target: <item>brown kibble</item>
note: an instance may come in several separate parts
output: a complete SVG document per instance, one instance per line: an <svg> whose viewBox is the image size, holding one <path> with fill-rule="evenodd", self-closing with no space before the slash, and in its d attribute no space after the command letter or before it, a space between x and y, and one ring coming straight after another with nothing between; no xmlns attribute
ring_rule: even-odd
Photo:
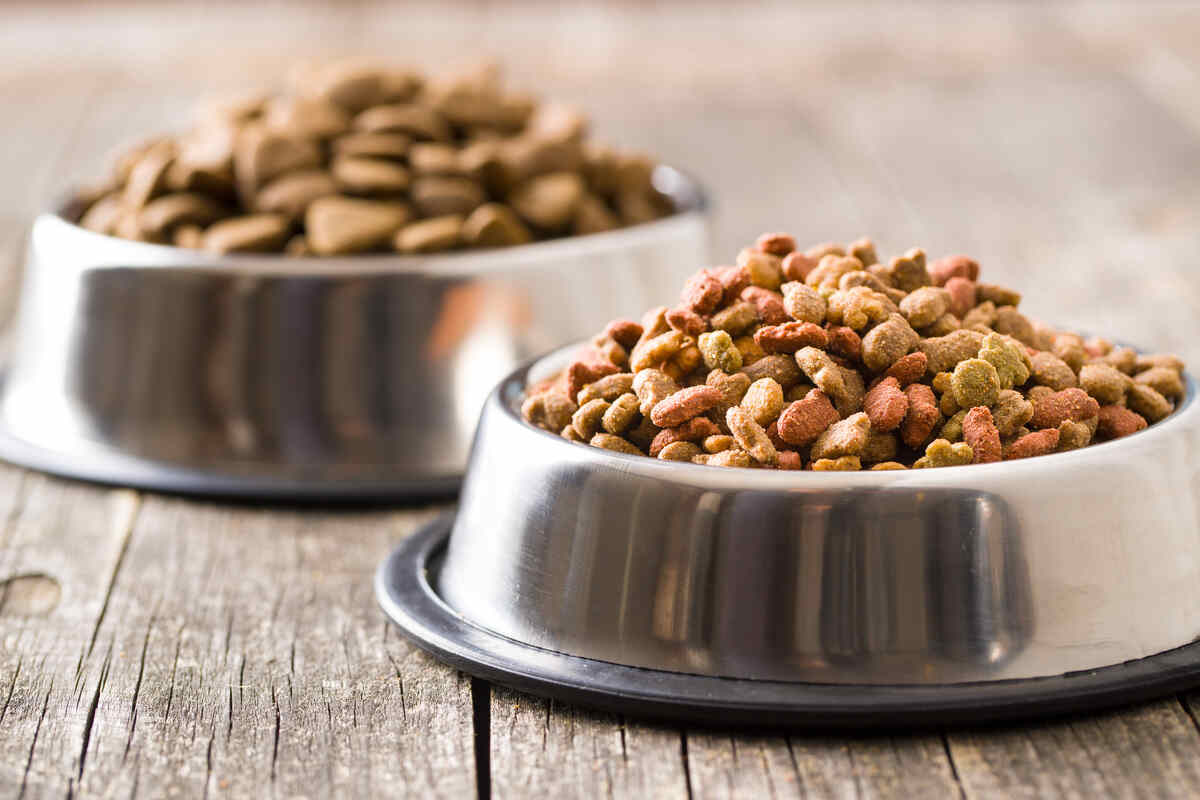
<svg viewBox="0 0 1200 800"><path fill-rule="evenodd" d="M596 362L574 361L566 371L566 386L568 397L573 401L577 401L579 392L583 387L608 375L620 372L619 368L614 364L602 362Z"/></svg>
<svg viewBox="0 0 1200 800"><path fill-rule="evenodd" d="M1090 443L1093 435L1093 429L1087 423L1070 420L1065 420L1058 426L1059 436L1059 441L1055 452L1063 452L1084 447Z"/></svg>
<svg viewBox="0 0 1200 800"><path fill-rule="evenodd" d="M1035 429L1058 428L1065 420L1080 421L1096 416L1099 412L1099 403L1080 388L1068 388L1038 399L1034 404L1033 416L1030 421Z"/></svg>
<svg viewBox="0 0 1200 800"><path fill-rule="evenodd" d="M963 440L973 450L973 463L988 463L1000 461L1003 457L999 431L988 408L983 406L976 406L967 411L962 422L962 432Z"/></svg>
<svg viewBox="0 0 1200 800"><path fill-rule="evenodd" d="M660 402L651 410L650 415L653 423L661 427L673 427L709 410L718 404L722 398L721 392L712 386L703 385L681 389Z"/></svg>
<svg viewBox="0 0 1200 800"><path fill-rule="evenodd" d="M1032 346L1036 345L1037 338L1035 329L1029 320L1012 306L997 307L995 318L991 327L998 333L1010 336L1027 345Z"/></svg>
<svg viewBox="0 0 1200 800"><path fill-rule="evenodd" d="M611 402L623 395L631 392L634 376L630 373L622 373L618 372L605 375L583 386L577 393L577 402L582 404L598 398Z"/></svg>
<svg viewBox="0 0 1200 800"><path fill-rule="evenodd" d="M512 209L500 203L486 203L476 208L466 219L463 225L462 236L466 243L474 247L504 247L525 244L533 241L533 235Z"/></svg>
<svg viewBox="0 0 1200 800"><path fill-rule="evenodd" d="M1102 405L1112 405L1122 402L1128 388L1132 383L1131 379L1113 367L1106 364L1098 364L1094 363L1084 365L1079 372L1079 386Z"/></svg>
<svg viewBox="0 0 1200 800"><path fill-rule="evenodd" d="M906 292L912 292L920 288L931 284L932 280L926 268L926 257L924 251L918 248L914 248L902 256L894 258L884 273L891 282L893 286Z"/></svg>
<svg viewBox="0 0 1200 800"><path fill-rule="evenodd" d="M577 405L566 396L565 392L552 390L528 397L522 405L522 416L531 423L557 434L570 424L573 415L577 409Z"/></svg>
<svg viewBox="0 0 1200 800"><path fill-rule="evenodd" d="M924 352L917 351L904 356L897 360L887 369L885 376L895 378L902 389L910 384L919 380L925 375L927 367L927 357Z"/></svg>
<svg viewBox="0 0 1200 800"><path fill-rule="evenodd" d="M708 320L686 307L681 307L667 311L666 320L671 328L693 338L698 337L708 330Z"/></svg>
<svg viewBox="0 0 1200 800"><path fill-rule="evenodd" d="M338 156L331 162L330 171L339 188L346 193L358 195L394 195L403 192L409 188L411 181L410 173L405 167L389 160L357 156Z"/></svg>
<svg viewBox="0 0 1200 800"><path fill-rule="evenodd" d="M1032 375L1035 381L1056 391L1077 386L1078 380L1075 372L1064 360L1049 352L1039 351L1031 357Z"/></svg>
<svg viewBox="0 0 1200 800"><path fill-rule="evenodd" d="M608 450L615 452L633 455L645 455L632 442L619 436L614 435L607 433L597 433L590 439L590 444L595 447Z"/></svg>
<svg viewBox="0 0 1200 800"><path fill-rule="evenodd" d="M910 448L918 449L928 440L941 417L933 390L924 384L914 383L904 389L908 402L908 410L901 427L901 439Z"/></svg>
<svg viewBox="0 0 1200 800"><path fill-rule="evenodd" d="M733 336L739 335L758 322L758 312L753 304L742 301L736 301L730 305L713 314L709 322L712 329L724 331Z"/></svg>
<svg viewBox="0 0 1200 800"><path fill-rule="evenodd" d="M968 278L955 276L945 282L944 287L949 299L948 308L950 313L961 319L976 305L977 299L976 284Z"/></svg>
<svg viewBox="0 0 1200 800"><path fill-rule="evenodd" d="M396 251L404 253L423 253L447 250L456 247L460 242L464 218L460 215L448 215L421 220L407 225L397 232L394 238L394 244Z"/></svg>
<svg viewBox="0 0 1200 800"><path fill-rule="evenodd" d="M1141 415L1123 406L1111 405L1104 405L1099 409L1097 433L1107 439L1114 439L1123 437L1147 428L1147 422Z"/></svg>
<svg viewBox="0 0 1200 800"><path fill-rule="evenodd" d="M636 345L643 333L643 329L641 325L630 320L619 319L609 322L604 331L605 336L614 340L627 349L631 349Z"/></svg>
<svg viewBox="0 0 1200 800"><path fill-rule="evenodd" d="M824 329L810 322L793 321L777 325L761 327L754 335L754 340L766 354L776 353L791 354L804 347L826 348L828 344L828 335Z"/></svg>
<svg viewBox="0 0 1200 800"><path fill-rule="evenodd" d="M712 454L730 449L735 443L732 436L725 434L716 434L705 438L702 445L705 452Z"/></svg>
<svg viewBox="0 0 1200 800"><path fill-rule="evenodd" d="M875 431L884 432L895 430L903 422L908 410L908 398L901 389L896 378L887 377L867 392L864 402L864 409Z"/></svg>
<svg viewBox="0 0 1200 800"><path fill-rule="evenodd" d="M886 461L873 465L870 469L873 471L906 470L908 470L907 466L901 463L893 461Z"/></svg>
<svg viewBox="0 0 1200 800"><path fill-rule="evenodd" d="M824 431L839 420L840 416L827 395L819 389L812 389L804 398L789 405L780 415L778 421L779 436L787 443L797 446L804 446L812 443Z"/></svg>
<svg viewBox="0 0 1200 800"><path fill-rule="evenodd" d="M832 323L841 324L856 330L861 330L874 323L883 322L895 308L888 297L863 285L845 290L837 290L829 297L826 318Z"/></svg>
<svg viewBox="0 0 1200 800"><path fill-rule="evenodd" d="M803 376L802 371L796 359L782 354L773 354L761 358L743 367L741 371L753 381L766 377L772 378L786 390L800 382Z"/></svg>
<svg viewBox="0 0 1200 800"><path fill-rule="evenodd" d="M976 294L978 302L991 302L998 307L1010 306L1014 308L1020 304L1022 297L1020 293L999 285L984 283L977 283L976 288Z"/></svg>
<svg viewBox="0 0 1200 800"><path fill-rule="evenodd" d="M676 330L669 330L648 340L644 337L630 354L630 366L634 372L657 366L670 359L688 343L688 337Z"/></svg>
<svg viewBox="0 0 1200 800"><path fill-rule="evenodd" d="M777 467L781 470L797 471L803 469L803 462L799 452L783 450L777 453Z"/></svg>
<svg viewBox="0 0 1200 800"><path fill-rule="evenodd" d="M712 420L702 416L696 416L679 425L661 430L656 434L649 447L649 453L653 458L665 447L673 442L686 441L697 442L712 436L720 434L720 430Z"/></svg>
<svg viewBox="0 0 1200 800"><path fill-rule="evenodd" d="M1182 398L1185 392L1184 384L1180 372L1169 367L1156 366L1140 372L1133 379L1134 383L1150 387L1166 398L1176 400ZM1085 370L1090 368L1085 366Z"/></svg>
<svg viewBox="0 0 1200 800"><path fill-rule="evenodd" d="M203 239L203 248L213 253L266 252L279 249L286 241L291 225L285 217L275 214L256 214L226 219L211 226L205 231Z"/></svg>
<svg viewBox="0 0 1200 800"><path fill-rule="evenodd" d="M1127 395L1127 404L1130 409L1143 417L1150 423L1158 422L1168 416L1173 410L1173 404L1157 390L1151 386L1135 380Z"/></svg>
<svg viewBox="0 0 1200 800"><path fill-rule="evenodd" d="M1050 428L1036 431L1022 436L1007 447L1004 453L1004 460L1013 460L1043 455L1054 452L1057 447L1060 435L1057 428Z"/></svg>
<svg viewBox="0 0 1200 800"><path fill-rule="evenodd" d="M788 281L805 281L807 277L818 265L818 260L800 252L791 252L784 257L781 266L783 277Z"/></svg>
<svg viewBox="0 0 1200 800"><path fill-rule="evenodd" d="M775 325L789 322L790 318L784 307L781 294L756 286L749 286L742 291L740 296L742 300L751 303L755 308L761 323L767 325Z"/></svg>
<svg viewBox="0 0 1200 800"><path fill-rule="evenodd" d="M1184 368L1184 364L1182 360L1175 355L1165 354L1145 354L1137 356L1135 360L1134 373L1140 373L1154 367L1165 367L1173 370L1177 372L1182 372Z"/></svg>
<svg viewBox="0 0 1200 800"><path fill-rule="evenodd" d="M310 246L317 255L335 255L355 253L374 249L388 243L410 216L408 209L403 204L333 196L315 199L308 207L305 217L305 225Z"/></svg>
<svg viewBox="0 0 1200 800"><path fill-rule="evenodd" d="M941 258L929 264L928 269L933 284L939 286L946 286L953 278L960 278L974 282L978 280L979 272L979 266L976 261L966 256L958 255Z"/></svg>
<svg viewBox="0 0 1200 800"><path fill-rule="evenodd" d="M792 253L796 248L796 241L792 235L784 233L763 233L756 241L756 248L761 251L775 256L782 257Z"/></svg>
<svg viewBox="0 0 1200 800"><path fill-rule="evenodd" d="M751 377L742 372L727 374L719 370L713 369L706 378L706 384L717 388L721 393L722 397L721 401L716 408L722 418L729 407L740 404L752 383Z"/></svg>
<svg viewBox="0 0 1200 800"><path fill-rule="evenodd" d="M699 314L708 314L715 310L724 296L724 288L721 283L710 271L704 270L692 276L687 282L681 295L682 304Z"/></svg>

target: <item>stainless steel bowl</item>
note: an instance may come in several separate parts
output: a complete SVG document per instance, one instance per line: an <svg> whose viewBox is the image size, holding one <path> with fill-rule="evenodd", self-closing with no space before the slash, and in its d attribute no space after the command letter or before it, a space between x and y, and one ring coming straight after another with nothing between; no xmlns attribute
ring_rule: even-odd
<svg viewBox="0 0 1200 800"><path fill-rule="evenodd" d="M189 250L130 242L85 231L58 214L43 215L33 224L15 338L0 394L0 457L37 468L98 481L190 492L303 498L393 496L451 490L459 483L481 404L497 380L525 358L599 329L606 320L675 292L686 274L708 261L704 198L696 183L671 168L659 167L654 181L682 210L669 218L621 230L500 250L429 256L367 256L301 259L278 256L215 256Z"/></svg>
<svg viewBox="0 0 1200 800"><path fill-rule="evenodd" d="M1200 633L1200 406L1189 378L1187 400L1172 417L1133 436L1072 452L1019 461L950 469L851 473L774 472L661 462L574 444L522 422L517 411L526 381L547 376L565 364L570 348L511 373L487 399L444 562L430 578L441 602L474 626L544 651L662 672L809 684L929 685L1055 676L1141 659L1192 643Z"/></svg>

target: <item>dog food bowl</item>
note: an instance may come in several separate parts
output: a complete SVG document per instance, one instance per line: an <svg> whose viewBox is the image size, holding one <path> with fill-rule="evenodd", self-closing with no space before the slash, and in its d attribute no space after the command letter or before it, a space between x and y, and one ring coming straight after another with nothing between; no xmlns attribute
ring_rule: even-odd
<svg viewBox="0 0 1200 800"><path fill-rule="evenodd" d="M643 307L672 290L708 256L703 194L696 184L674 169L658 167L655 185L672 198L680 212L661 220L610 232L496 250L425 256L365 256L297 259L283 256L217 255L112 238L83 230L63 215L44 214L33 225L16 333L0 393L0 458L69 477L172 491L289 498L382 498L450 491L458 486L481 405L498 379L527 357L594 331L623 309Z"/></svg>
<svg viewBox="0 0 1200 800"><path fill-rule="evenodd" d="M565 366L572 351L566 349L518 370L502 381L485 405L457 515L405 541L379 571L376 588L385 611L419 644L467 671L511 686L619 711L712 722L859 725L938 723L1046 714L1133 700L1200 682L1200 529L1200 409L1190 377L1186 399L1171 417L1127 438L1070 452L1018 461L942 469L846 473L768 471L664 462L575 444L526 424L518 415L523 388Z"/></svg>

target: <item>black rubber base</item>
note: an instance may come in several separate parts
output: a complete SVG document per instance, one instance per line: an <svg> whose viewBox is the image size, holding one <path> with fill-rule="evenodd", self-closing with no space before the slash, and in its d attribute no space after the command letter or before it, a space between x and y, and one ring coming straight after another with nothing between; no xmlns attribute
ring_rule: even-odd
<svg viewBox="0 0 1200 800"><path fill-rule="evenodd" d="M842 685L730 679L637 668L571 656L520 643L476 626L457 614L436 595L431 582L445 548L453 518L450 514L431 523L401 543L378 568L375 581L377 597L384 611L410 640L442 660L470 674L517 690L617 713L695 723L705 726L776 726L855 729L904 728L984 723L1060 715L1133 703L1200 685L1200 643L1102 669L1042 678L928 686Z"/></svg>

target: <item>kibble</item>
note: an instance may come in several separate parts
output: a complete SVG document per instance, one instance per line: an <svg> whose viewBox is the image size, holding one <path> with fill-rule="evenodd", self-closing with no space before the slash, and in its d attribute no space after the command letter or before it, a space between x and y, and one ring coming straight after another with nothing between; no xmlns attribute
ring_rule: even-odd
<svg viewBox="0 0 1200 800"><path fill-rule="evenodd" d="M377 251L416 253L514 246L540 239L601 232L656 219L675 212L671 199L654 188L654 162L642 155L618 152L587 140L587 119L567 107L538 103L505 87L497 70L485 69L433 79L389 66L346 62L300 70L287 93L202 107L193 130L135 147L119 157L102 192L78 192L79 223L91 231L131 239L221 252L268 252L322 256ZM779 289L787 240L768 241L746 258L756 286ZM377 205L326 205L315 216L311 209L319 201L372 202Z"/></svg>
<svg viewBox="0 0 1200 800"><path fill-rule="evenodd" d="M1186 393L1182 361L1166 354L1140 355L1102 339L1087 339L1031 321L1016 309L1022 296L1006 287L978 282L979 263L960 255L929 263L919 248L881 264L869 239L846 246L830 243L800 251L788 234L766 234L739 255L736 265L699 271L687 281L677 306L652 308L639 322L612 320L558 379L532 389L521 410L530 423L591 446L696 464L812 471L888 470L985 464L1068 451L1132 434L1171 415ZM308 210L325 202L346 202L344 197L314 199ZM430 165L445 156L430 149Z"/></svg>

